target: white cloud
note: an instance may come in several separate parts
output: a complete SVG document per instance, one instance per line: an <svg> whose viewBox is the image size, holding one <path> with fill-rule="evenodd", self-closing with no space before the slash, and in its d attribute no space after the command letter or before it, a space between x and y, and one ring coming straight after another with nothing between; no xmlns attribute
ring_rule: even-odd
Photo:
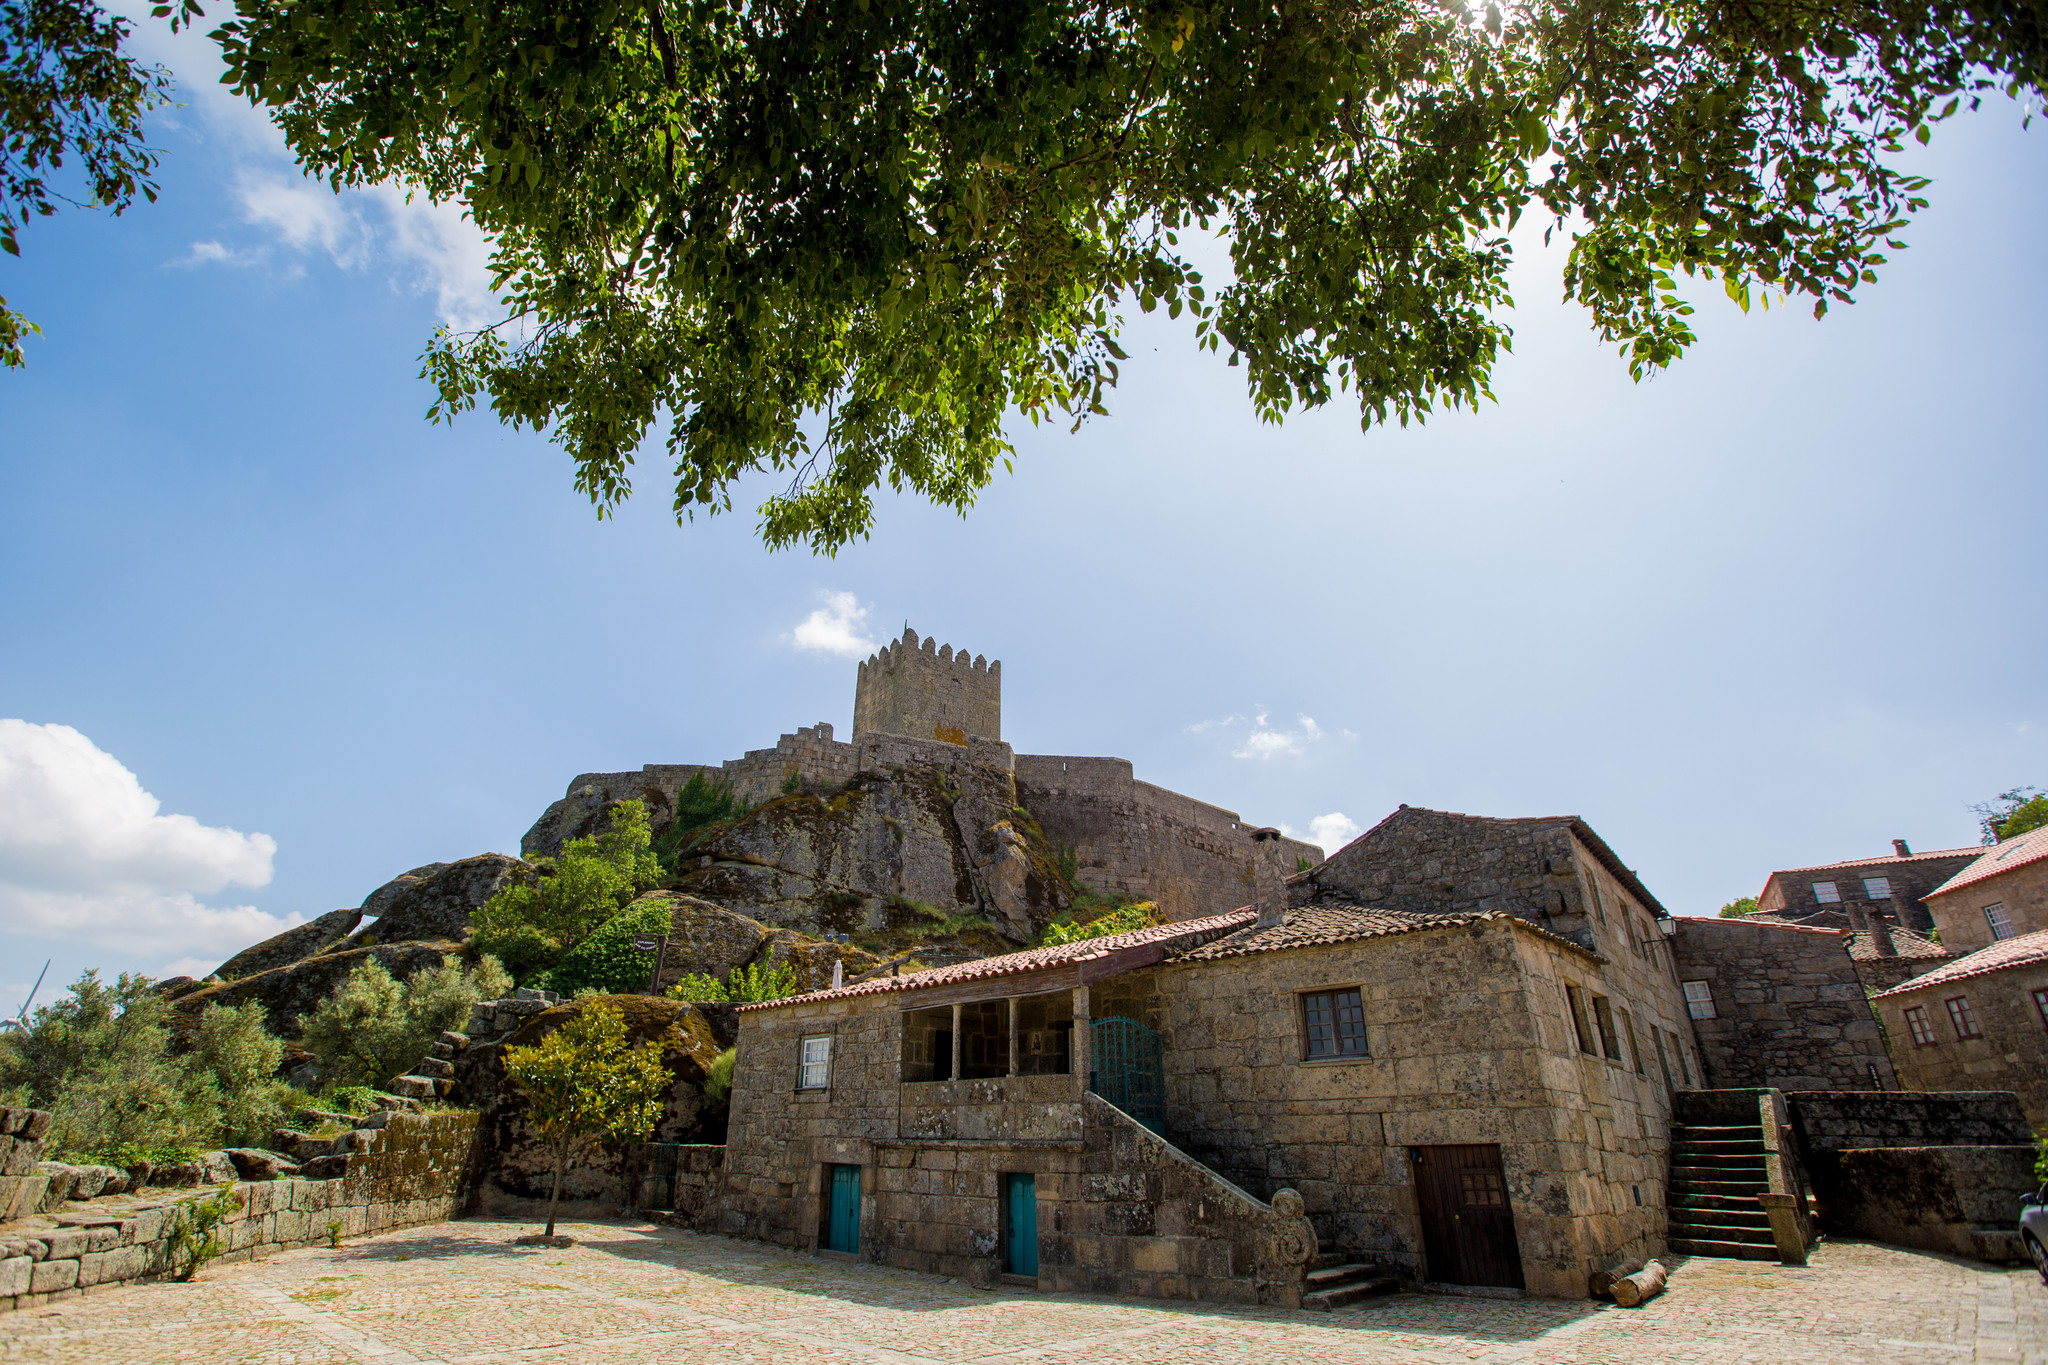
<svg viewBox="0 0 2048 1365"><path fill-rule="evenodd" d="M1323 849L1326 856L1335 852L1364 832L1359 825L1342 812L1332 812L1313 817L1305 834L1283 823L1280 828L1287 837L1313 844Z"/></svg>
<svg viewBox="0 0 2048 1365"><path fill-rule="evenodd" d="M797 648L851 658L859 658L871 653L878 647L876 642L865 635L864 628L869 612L850 592L825 592L820 595L824 605L813 612L797 625L788 638Z"/></svg>
<svg viewBox="0 0 2048 1365"><path fill-rule="evenodd" d="M1272 726L1266 712L1260 712L1253 719L1251 728L1241 744L1232 751L1234 757L1262 760L1284 757L1305 757L1312 746L1318 745L1333 737L1307 715L1297 716L1297 728L1283 729ZM1341 732L1343 738L1353 738L1349 731Z"/></svg>
<svg viewBox="0 0 2048 1365"><path fill-rule="evenodd" d="M296 275L316 253L344 271L386 274L394 287L434 296L440 320L457 329L476 329L500 316L490 285L490 239L454 205L436 205L397 186L352 187L337 194L323 182L302 176L277 127L260 111L219 83L224 68L218 46L204 36L208 23L172 36L165 23L148 18L143 0L119 0L111 7L135 25L128 46L142 60L162 64L177 76L179 106L156 115L166 124L223 148L235 167L235 207L254 232L252 241L197 240L176 265L268 266Z"/></svg>
<svg viewBox="0 0 2048 1365"><path fill-rule="evenodd" d="M160 813L160 804L125 766L72 727L0 718L0 915L12 931L58 938L138 955L183 951L228 953L296 924L250 906L210 907L196 899L231 885L261 887L271 880L276 843L269 835L203 825L189 815Z"/></svg>

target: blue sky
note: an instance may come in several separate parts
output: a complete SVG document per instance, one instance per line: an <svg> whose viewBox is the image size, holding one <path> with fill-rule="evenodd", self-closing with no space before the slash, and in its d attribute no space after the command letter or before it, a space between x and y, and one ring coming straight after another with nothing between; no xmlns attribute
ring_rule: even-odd
<svg viewBox="0 0 2048 1365"><path fill-rule="evenodd" d="M116 221L77 213L30 225L0 291L44 326L25 371L0 374L0 718L0 888L0 1006L11 1010L46 955L57 983L83 969L202 969L284 921L351 904L411 865L507 849L577 772L732 757L821 718L849 731L854 659L801 644L798 627L821 611L842 639L881 641L911 624L1005 663L1005 734L1021 751L1128 756L1144 778L1301 832L1370 825L1402 802L1496 815L1581 813L1676 913L1707 913L1784 865L1976 841L1969 805L2019 783L2048 783L2048 698L2037 579L2042 508L2048 139L2006 104L1945 125L1912 163L1933 176L1932 204L1879 284L1817 325L1803 306L1747 315L1702 289L1698 348L1676 368L1640 386L1557 293L1560 260L1526 224L1498 405L1368 434L1341 403L1272 428L1255 421L1237 372L1194 350L1184 324L1138 320L1112 416L1081 431L1019 429L1017 465L965 520L902 500L885 505L876 539L830 560L761 551L748 512L675 527L656 451L621 517L598 523L554 446L478 415L430 429L415 357L436 324L486 311L478 238L456 215L384 193L341 197L297 179L268 127L211 88L206 48L145 27L144 40L188 78L186 106L162 118L163 199Z"/></svg>

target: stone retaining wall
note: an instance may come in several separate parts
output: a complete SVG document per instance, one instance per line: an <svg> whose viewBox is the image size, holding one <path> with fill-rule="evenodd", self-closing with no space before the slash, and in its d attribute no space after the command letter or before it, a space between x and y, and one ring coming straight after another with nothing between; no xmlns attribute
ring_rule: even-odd
<svg viewBox="0 0 2048 1365"><path fill-rule="evenodd" d="M1835 1157L1835 1186L1824 1215L1831 1234L1973 1257L2000 1264L2026 1260L2018 1230L2020 1199L2037 1187L2032 1146L1926 1146L1842 1150Z"/></svg>
<svg viewBox="0 0 2048 1365"><path fill-rule="evenodd" d="M461 1212L467 1195L478 1116L472 1112L391 1115L382 1128L363 1131L362 1149L348 1155L342 1174L330 1179L287 1178L264 1182L237 1182L191 1192L157 1191L63 1204L47 1215L16 1221L0 1229L0 1311L25 1308L102 1286L165 1278L184 1268L174 1261L175 1232L187 1206L229 1190L243 1201L220 1226L227 1247L220 1262L245 1260L330 1240L329 1224L342 1239L449 1219Z"/></svg>

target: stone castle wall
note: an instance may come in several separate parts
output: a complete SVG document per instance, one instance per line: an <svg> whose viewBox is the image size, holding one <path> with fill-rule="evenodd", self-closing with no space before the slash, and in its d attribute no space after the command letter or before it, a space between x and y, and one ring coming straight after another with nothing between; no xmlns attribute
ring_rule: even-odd
<svg viewBox="0 0 2048 1365"><path fill-rule="evenodd" d="M1252 825L1232 812L1136 779L1131 761L1119 758L1019 755L1015 767L1019 803L1032 813L1050 840L1075 852L1078 880L1092 891L1154 899L1169 919L1182 920L1220 913L1259 901L1263 890L1298 871L1298 860L1321 863L1323 850Z"/></svg>
<svg viewBox="0 0 2048 1365"><path fill-rule="evenodd" d="M1000 740L1001 663L958 651L927 636L920 645L916 631L907 628L902 639L888 645L858 666L853 725L854 740L875 732L964 744L970 736Z"/></svg>
<svg viewBox="0 0 2048 1365"><path fill-rule="evenodd" d="M1706 1083L1713 1088L1769 1087L1786 1091L1898 1089L1900 1085L1843 931L1735 920L1680 917L1672 944L1679 981L1705 981L1712 995L1714 1018L1694 1019L1692 1025L1707 1071Z"/></svg>

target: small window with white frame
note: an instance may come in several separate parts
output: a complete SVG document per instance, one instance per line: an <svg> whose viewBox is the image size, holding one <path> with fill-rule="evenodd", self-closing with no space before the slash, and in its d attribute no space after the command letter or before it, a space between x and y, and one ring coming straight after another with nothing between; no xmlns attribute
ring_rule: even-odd
<svg viewBox="0 0 2048 1365"><path fill-rule="evenodd" d="M1838 904L1841 899L1837 883L1833 881L1818 881L1810 884L1817 904Z"/></svg>
<svg viewBox="0 0 2048 1365"><path fill-rule="evenodd" d="M2014 930L2008 913L2001 901L1983 906L1983 912L1994 941L2008 939L2014 937Z"/></svg>
<svg viewBox="0 0 2048 1365"><path fill-rule="evenodd" d="M823 1090L829 1087L831 1040L829 1036L803 1037L800 1046L800 1060L797 1090Z"/></svg>
<svg viewBox="0 0 2048 1365"><path fill-rule="evenodd" d="M1888 877L1864 877L1863 882L1866 898L1873 901L1889 900L1892 893Z"/></svg>
<svg viewBox="0 0 2048 1365"><path fill-rule="evenodd" d="M1695 1020L1705 1020L1718 1018L1710 983L1704 979L1682 982L1684 995L1690 1017Z"/></svg>
<svg viewBox="0 0 2048 1365"><path fill-rule="evenodd" d="M1919 1006L1912 1006L1905 1009L1904 1016L1913 1041L1916 1046L1931 1046L1935 1041L1934 1031L1923 1007Z"/></svg>

